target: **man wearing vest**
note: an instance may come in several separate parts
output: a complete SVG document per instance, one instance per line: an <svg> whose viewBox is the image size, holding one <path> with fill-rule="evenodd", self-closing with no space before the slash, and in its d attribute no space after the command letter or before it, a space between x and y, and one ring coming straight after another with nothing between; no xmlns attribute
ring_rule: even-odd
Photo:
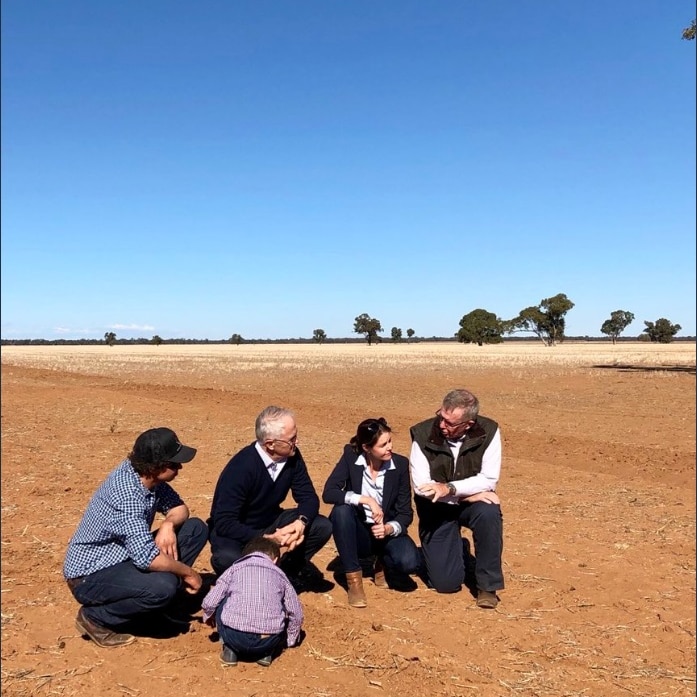
<svg viewBox="0 0 697 697"><path fill-rule="evenodd" d="M475 549L474 573L477 587L477 606L493 610L499 602L497 591L504 588L502 566L503 522L499 498L495 492L501 465L501 437L497 422L479 415L479 402L476 396L464 389L455 389L446 394L435 417L418 423L410 429L412 444L410 466L419 523L419 534L429 582L436 591L443 593L458 592L464 582L467 541L462 538L460 528L465 527L472 531Z"/></svg>

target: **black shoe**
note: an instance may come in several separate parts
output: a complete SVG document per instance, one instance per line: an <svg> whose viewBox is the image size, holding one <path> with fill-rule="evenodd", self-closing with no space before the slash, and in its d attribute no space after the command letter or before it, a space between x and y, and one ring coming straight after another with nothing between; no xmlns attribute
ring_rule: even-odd
<svg viewBox="0 0 697 697"><path fill-rule="evenodd" d="M477 606L484 609L495 609L499 603L499 599L495 591L485 591L480 589L478 592L477 601Z"/></svg>
<svg viewBox="0 0 697 697"><path fill-rule="evenodd" d="M231 648L224 644L220 656L220 660L221 664L225 667L230 666L236 666L238 663L238 659L237 655Z"/></svg>
<svg viewBox="0 0 697 697"><path fill-rule="evenodd" d="M321 571L311 562L307 562L299 572L289 577L290 581L297 593L306 592L319 592L317 593L327 592L334 587L333 583L325 579Z"/></svg>
<svg viewBox="0 0 697 697"><path fill-rule="evenodd" d="M340 560L340 558L337 554L328 564L327 567L327 571L343 573L343 567Z"/></svg>
<svg viewBox="0 0 697 697"><path fill-rule="evenodd" d="M265 667L269 667L271 665L273 658L270 654L257 660L256 663L261 666Z"/></svg>

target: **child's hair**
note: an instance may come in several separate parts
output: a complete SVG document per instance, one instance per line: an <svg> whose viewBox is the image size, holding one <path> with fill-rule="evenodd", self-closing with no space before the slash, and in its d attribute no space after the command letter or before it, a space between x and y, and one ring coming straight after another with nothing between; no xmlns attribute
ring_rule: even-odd
<svg viewBox="0 0 697 697"><path fill-rule="evenodd" d="M254 552L260 552L266 554L271 559L275 561L280 557L280 546L273 540L262 536L258 536L251 539L244 547L242 551L243 557Z"/></svg>

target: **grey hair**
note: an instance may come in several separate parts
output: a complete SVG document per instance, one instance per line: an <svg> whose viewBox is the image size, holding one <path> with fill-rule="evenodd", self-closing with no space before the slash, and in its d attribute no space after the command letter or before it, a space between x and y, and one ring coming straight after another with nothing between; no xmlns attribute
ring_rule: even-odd
<svg viewBox="0 0 697 697"><path fill-rule="evenodd" d="M255 431L256 439L260 444L268 440L280 438L283 432L283 424L282 422L285 417L290 417L294 419L294 415L292 411L288 409L276 406L267 406L257 417L255 423Z"/></svg>
<svg viewBox="0 0 697 697"><path fill-rule="evenodd" d="M463 417L467 420L476 420L479 412L479 401L477 397L466 389L454 389L447 393L443 399L442 406L446 411L451 411L455 409L464 409Z"/></svg>

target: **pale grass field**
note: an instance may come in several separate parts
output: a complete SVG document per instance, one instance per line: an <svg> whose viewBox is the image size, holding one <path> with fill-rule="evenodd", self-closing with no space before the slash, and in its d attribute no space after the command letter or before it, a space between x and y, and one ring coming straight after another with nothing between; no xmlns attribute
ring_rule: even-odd
<svg viewBox="0 0 697 697"><path fill-rule="evenodd" d="M639 342L613 344L609 342L569 343L547 348L540 343L508 343L481 347L456 343L430 342L392 344L387 342L371 346L360 344L213 345L63 346L3 346L1 353L2 364L60 371L94 374L116 374L140 368L146 370L187 373L206 372L213 369L225 373L251 370L280 369L308 370L368 368L435 367L439 366L477 368L530 368L536 366L593 370L594 366L621 366L661 368L690 367L695 365L696 347L694 342L684 342L662 345Z"/></svg>

